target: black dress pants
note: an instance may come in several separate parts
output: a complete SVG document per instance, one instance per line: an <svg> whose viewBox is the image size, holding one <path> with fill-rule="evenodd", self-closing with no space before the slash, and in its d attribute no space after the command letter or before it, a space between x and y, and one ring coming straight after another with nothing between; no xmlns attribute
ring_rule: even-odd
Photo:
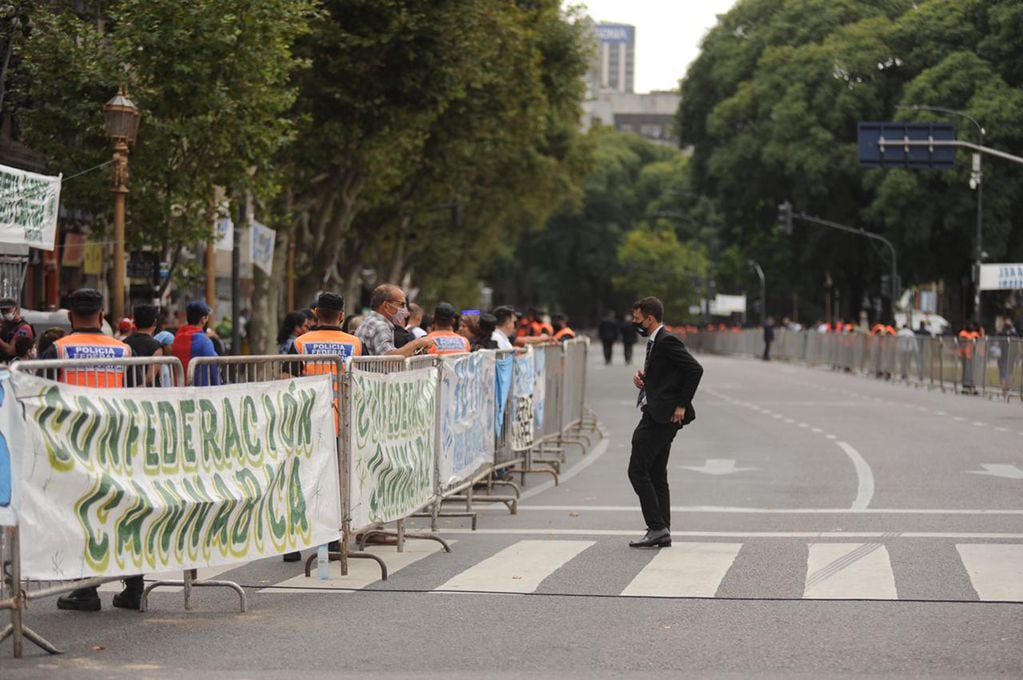
<svg viewBox="0 0 1023 680"><path fill-rule="evenodd" d="M670 528L670 496L667 475L667 466L672 443L680 427L675 423L660 424L653 420L644 410L641 420L634 431L632 439L632 449L628 472L629 478L634 490L639 498L641 508L648 530L657 530Z"/></svg>
<svg viewBox="0 0 1023 680"><path fill-rule="evenodd" d="M603 351L606 364L610 365L612 360L613 346L614 340L602 340L603 347Z"/></svg>

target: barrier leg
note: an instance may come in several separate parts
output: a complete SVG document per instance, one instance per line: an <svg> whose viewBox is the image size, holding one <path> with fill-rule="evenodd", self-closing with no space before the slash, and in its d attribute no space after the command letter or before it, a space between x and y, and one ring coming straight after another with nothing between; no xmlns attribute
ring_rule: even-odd
<svg viewBox="0 0 1023 680"><path fill-rule="evenodd" d="M12 636L12 654L14 658L22 658L24 651L24 639L27 639L41 649L50 654L62 654L61 650L29 627L24 625L23 617L26 601L25 593L21 589L20 554L19 533L17 527L3 528L10 543L11 553L10 591L13 599L9 624L0 631L0 643Z"/></svg>

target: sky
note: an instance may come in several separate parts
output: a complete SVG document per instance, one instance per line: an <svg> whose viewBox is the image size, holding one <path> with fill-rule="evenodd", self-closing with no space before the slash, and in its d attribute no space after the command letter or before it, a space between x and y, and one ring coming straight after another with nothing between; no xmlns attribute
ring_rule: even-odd
<svg viewBox="0 0 1023 680"><path fill-rule="evenodd" d="M635 91L641 93L656 90L676 89L688 66L699 55L699 45L706 32L716 24L716 15L726 13L737 0L565 0L565 6L577 4L586 6L591 17L598 22L631 24L636 27L636 42Z"/></svg>

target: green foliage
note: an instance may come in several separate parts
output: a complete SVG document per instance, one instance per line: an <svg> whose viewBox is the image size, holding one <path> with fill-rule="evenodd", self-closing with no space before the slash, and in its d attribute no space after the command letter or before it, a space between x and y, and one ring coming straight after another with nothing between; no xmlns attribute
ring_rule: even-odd
<svg viewBox="0 0 1023 680"><path fill-rule="evenodd" d="M1020 32L1023 16L1019 3L1008 0L893 0L740 0L706 36L701 53L685 77L678 119L683 144L695 149L687 182L720 209L720 240L733 264L752 256L763 264L771 283L769 308L787 309L789 294L800 294L806 316L823 312L822 283L829 275L842 291L846 315L855 315L863 298L876 295L887 263L867 242L797 222L795 237L788 240L774 233L775 206L787 198L800 211L885 234L899 248L901 274L907 283L946 279L946 289L959 289L972 259L976 195L969 190L970 155L962 152L955 171L864 170L858 167L856 149L857 122L873 120L952 120L960 125L960 138L976 140L972 124L953 116L899 110L896 105L929 104L960 110L979 119L987 128L986 145L1009 150L1023 148L1023 130L1019 117L1022 78ZM985 159L984 242L992 260L1020 258L1021 224L1011 218L1020 211L1020 167L989 158ZM952 317L967 309L945 310Z"/></svg>
<svg viewBox="0 0 1023 680"><path fill-rule="evenodd" d="M674 231L670 228L652 229L644 223L625 236L617 254L618 263L625 272L613 278L614 287L635 299L648 295L656 296L665 303L665 320L677 322L689 316L689 306L699 301L698 292L706 273L706 258L704 253L693 246L680 243Z"/></svg>

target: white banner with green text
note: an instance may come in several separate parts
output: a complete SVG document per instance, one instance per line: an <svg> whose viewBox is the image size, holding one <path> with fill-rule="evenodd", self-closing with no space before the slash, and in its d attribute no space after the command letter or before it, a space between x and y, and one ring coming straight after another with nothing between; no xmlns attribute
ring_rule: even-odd
<svg viewBox="0 0 1023 680"><path fill-rule="evenodd" d="M61 184L61 177L42 175L7 166L0 165L0 243L26 245L45 250L54 250Z"/></svg>
<svg viewBox="0 0 1023 680"><path fill-rule="evenodd" d="M437 389L437 371L431 367L412 371L381 374L357 370L351 372L351 421L350 425L351 479L351 525L356 530L404 518L429 503L434 493L435 425Z"/></svg>
<svg viewBox="0 0 1023 680"><path fill-rule="evenodd" d="M338 538L341 518L332 381L330 375L233 386L119 390L103 390L59 384L24 374L14 374L12 380L17 398L23 405L30 443L17 470L23 571L29 578L56 579L125 575L243 562L327 543Z"/></svg>

